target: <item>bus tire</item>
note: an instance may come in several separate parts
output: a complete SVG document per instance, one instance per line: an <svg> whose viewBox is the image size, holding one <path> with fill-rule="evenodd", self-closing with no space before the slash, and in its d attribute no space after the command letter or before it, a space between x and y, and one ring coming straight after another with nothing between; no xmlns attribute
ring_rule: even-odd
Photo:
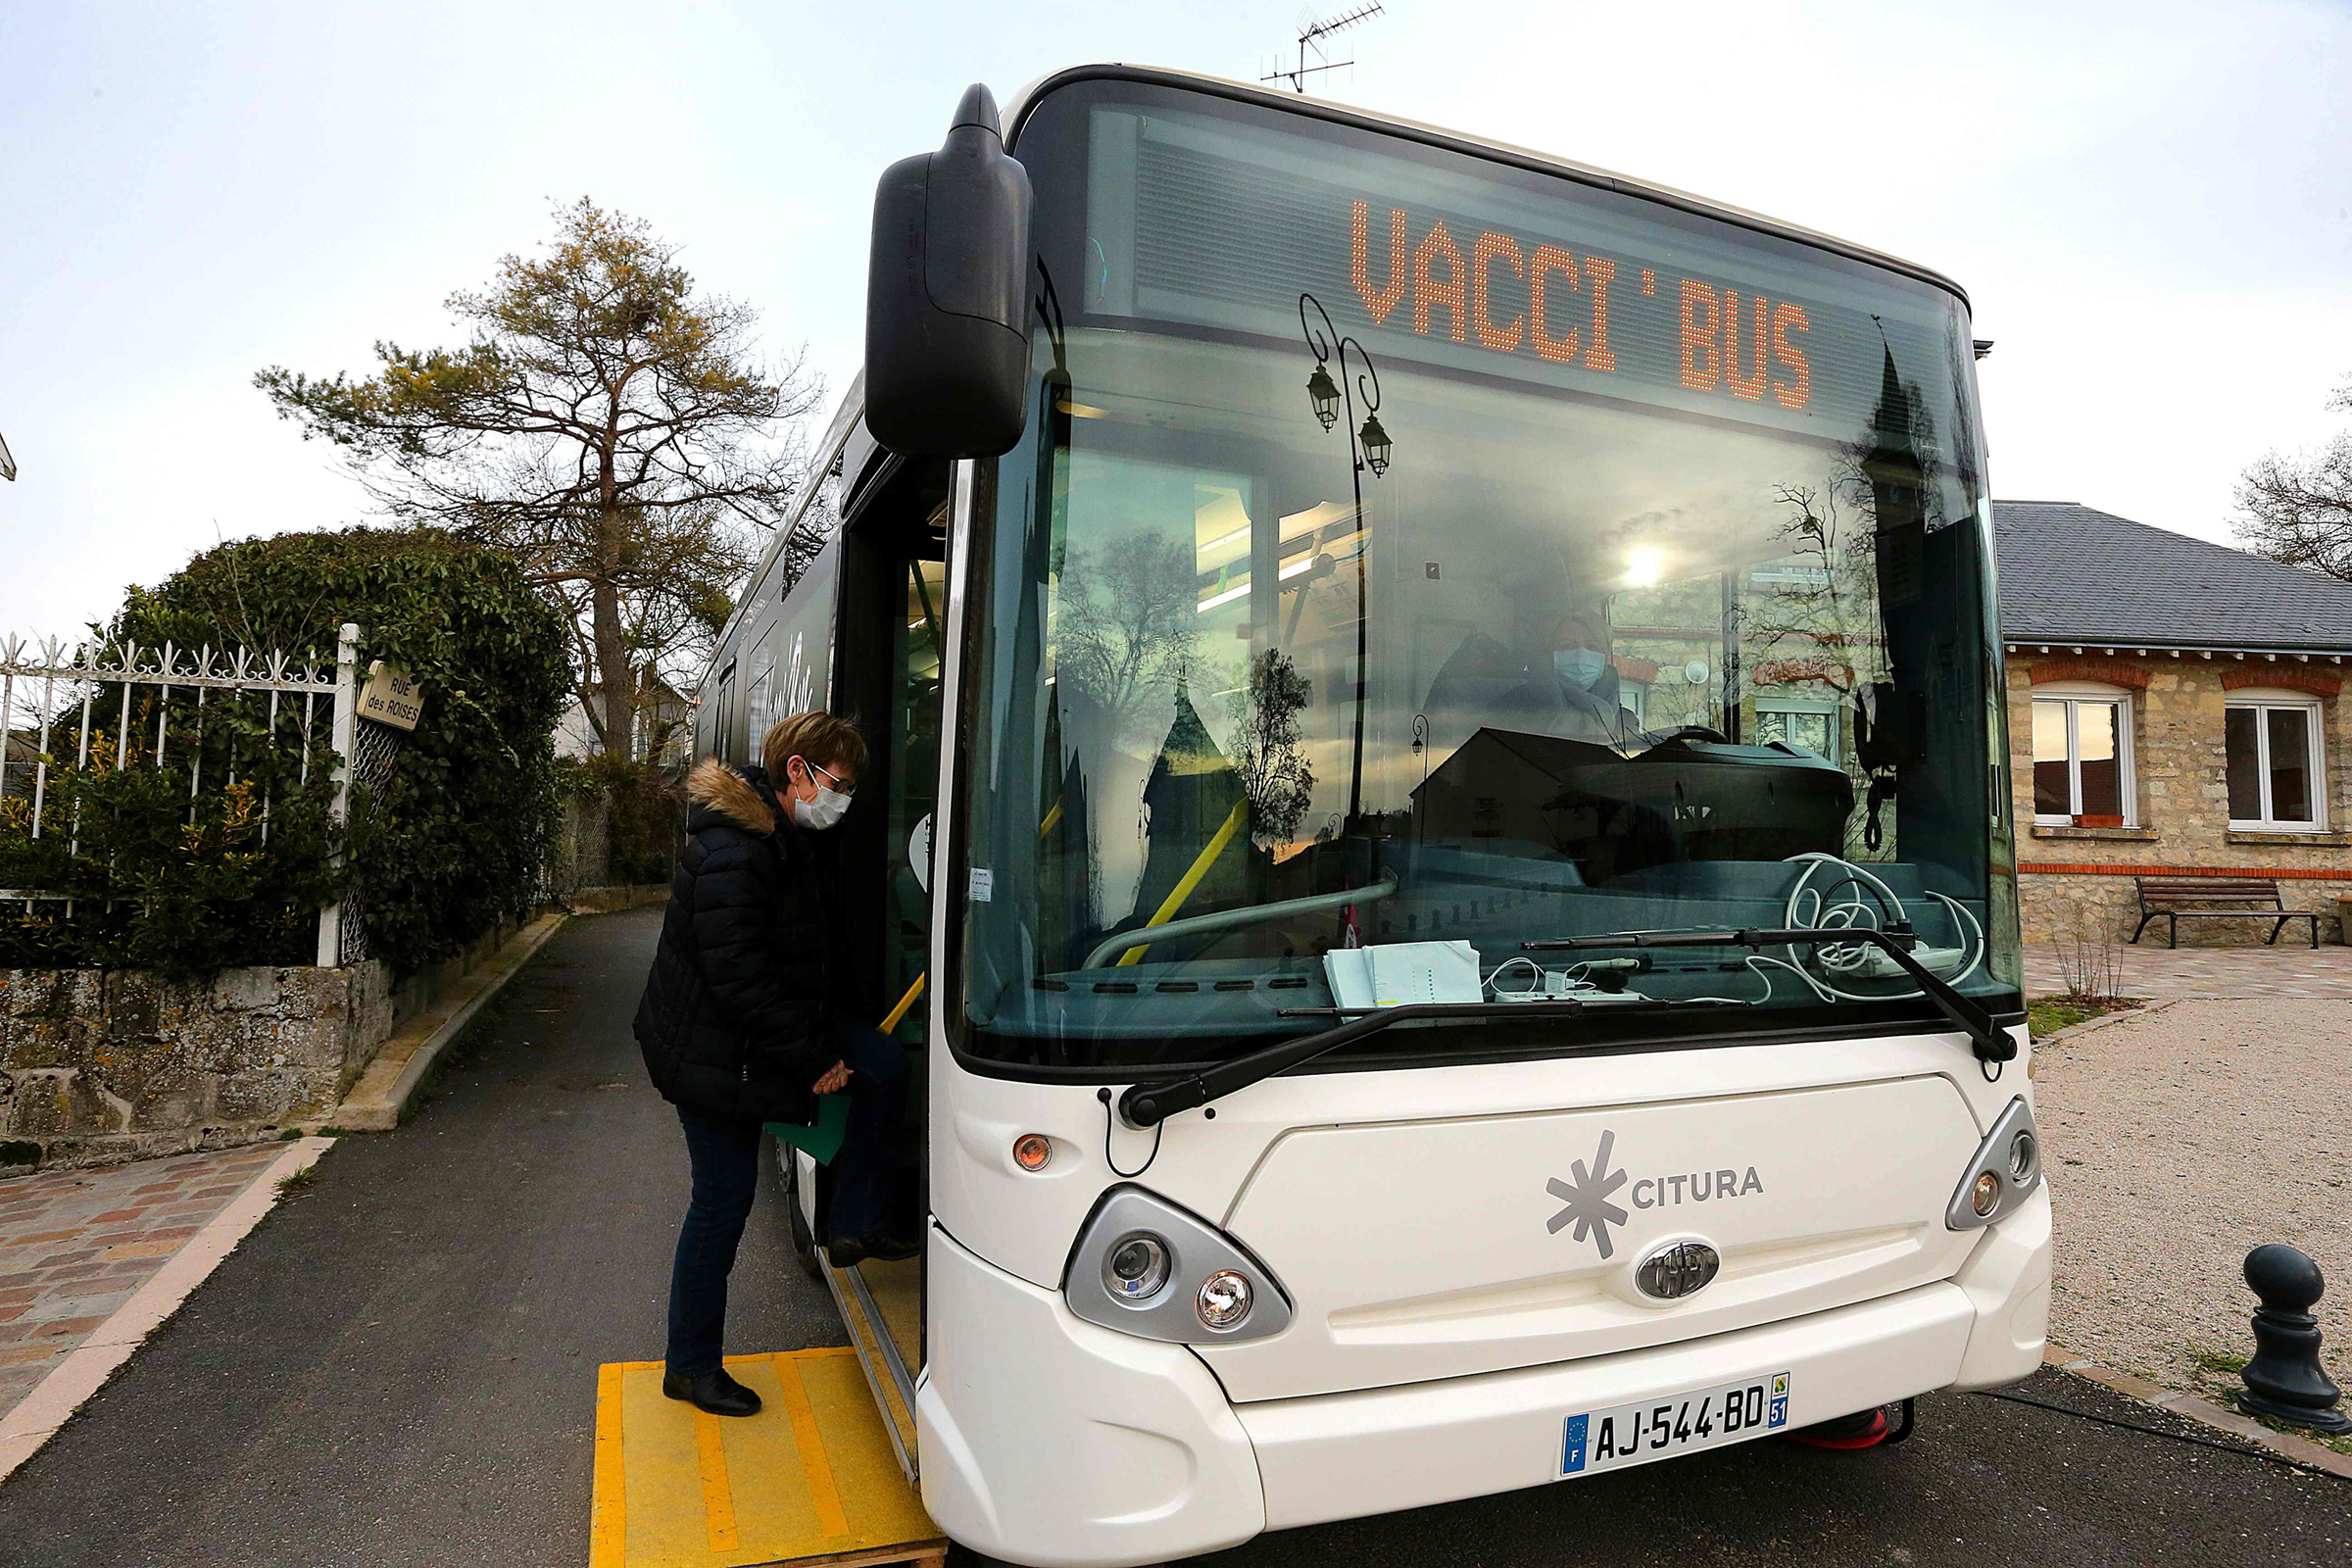
<svg viewBox="0 0 2352 1568"><path fill-rule="evenodd" d="M804 1273L812 1281L821 1278L821 1263L813 1237L806 1222L799 1200L797 1165L788 1150L779 1163L784 1182L783 1195L794 1251Z"/></svg>

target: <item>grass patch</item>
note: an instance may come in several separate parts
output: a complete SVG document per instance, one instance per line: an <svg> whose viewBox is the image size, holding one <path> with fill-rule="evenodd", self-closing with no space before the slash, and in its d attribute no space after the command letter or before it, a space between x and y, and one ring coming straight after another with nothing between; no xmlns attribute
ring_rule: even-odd
<svg viewBox="0 0 2352 1568"><path fill-rule="evenodd" d="M312 1164L279 1179L276 1185L276 1192L280 1200L290 1199L310 1191L315 1187L317 1179L317 1168Z"/></svg>
<svg viewBox="0 0 2352 1568"><path fill-rule="evenodd" d="M2027 1004L2030 1032L2034 1039L2040 1039L2061 1030L2110 1013L2133 1009L2143 1005L2142 1000L2134 998L2096 999L2061 996L2033 999Z"/></svg>
<svg viewBox="0 0 2352 1568"><path fill-rule="evenodd" d="M2215 1377L2236 1380L2248 1362L2248 1357L2241 1354L2192 1347L2187 1353L2189 1361L2202 1372Z"/></svg>
<svg viewBox="0 0 2352 1568"><path fill-rule="evenodd" d="M2196 1372L2196 1392L2232 1413L2245 1414L2271 1431L2311 1441L2341 1453L2352 1454L2352 1435L2338 1436L2324 1434L2271 1417L2240 1411L2235 1398L2243 1387L2241 1375L2249 1359L2246 1354L2192 1346L2184 1353Z"/></svg>

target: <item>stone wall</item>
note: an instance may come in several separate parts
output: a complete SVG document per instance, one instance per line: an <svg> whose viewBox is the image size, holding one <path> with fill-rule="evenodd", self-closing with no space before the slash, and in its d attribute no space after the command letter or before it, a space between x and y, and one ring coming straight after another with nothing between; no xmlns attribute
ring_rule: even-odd
<svg viewBox="0 0 2352 1568"><path fill-rule="evenodd" d="M393 986L380 960L335 969L301 967L230 969L206 982L170 982L137 970L0 970L0 1178L41 1167L92 1165L259 1141L324 1124L385 1041L515 936L527 917L488 932L463 953Z"/></svg>
<svg viewBox="0 0 2352 1568"><path fill-rule="evenodd" d="M209 982L170 982L139 970L0 970L0 1171L97 1163L238 1144L277 1136L282 1128L324 1121L394 1025L396 1011L384 965L371 962L339 969L252 967L226 970Z"/></svg>
<svg viewBox="0 0 2352 1568"><path fill-rule="evenodd" d="M2352 895L2352 742L2337 665L2282 658L2089 652L2013 645L2007 661L2013 799L2016 811L2022 919L2027 940L2049 940L2066 933L2081 913L2127 937L2138 919L2133 874L2177 876L2201 872L2278 878L2286 906L2319 913L2322 941L2341 940L2335 899ZM2061 682L2095 682L2129 693L2136 824L2126 828L2034 825L2032 702L2034 690ZM2283 834L2231 830L2225 778L2224 710L2230 692L2253 687L2283 688L2320 702L2328 832ZM2242 945L2268 935L2269 921L2198 919L2180 923L2181 945ZM2162 941L2162 920L2142 940Z"/></svg>

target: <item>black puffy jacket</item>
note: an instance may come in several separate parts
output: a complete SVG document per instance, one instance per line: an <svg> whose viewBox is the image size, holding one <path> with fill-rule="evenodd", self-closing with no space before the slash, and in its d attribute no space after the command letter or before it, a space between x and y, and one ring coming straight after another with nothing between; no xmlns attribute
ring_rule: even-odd
<svg viewBox="0 0 2352 1568"><path fill-rule="evenodd" d="M661 937L634 1027L649 1073L662 1096L687 1109L721 1119L809 1122L815 1117L812 1085L839 1057L828 1033L831 923L826 914L825 860L814 834L794 825L760 768L735 769L713 759L700 763L686 780L688 840L680 853Z"/></svg>

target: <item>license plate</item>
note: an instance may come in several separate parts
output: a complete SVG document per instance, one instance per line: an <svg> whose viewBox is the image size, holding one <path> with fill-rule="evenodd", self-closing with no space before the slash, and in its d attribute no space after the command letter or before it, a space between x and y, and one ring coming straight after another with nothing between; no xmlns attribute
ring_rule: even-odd
<svg viewBox="0 0 2352 1568"><path fill-rule="evenodd" d="M1767 1435L1787 1428L1790 1375L1785 1371L1683 1394L1663 1400L1624 1405L1566 1417L1560 1475L1571 1476L1615 1469Z"/></svg>

